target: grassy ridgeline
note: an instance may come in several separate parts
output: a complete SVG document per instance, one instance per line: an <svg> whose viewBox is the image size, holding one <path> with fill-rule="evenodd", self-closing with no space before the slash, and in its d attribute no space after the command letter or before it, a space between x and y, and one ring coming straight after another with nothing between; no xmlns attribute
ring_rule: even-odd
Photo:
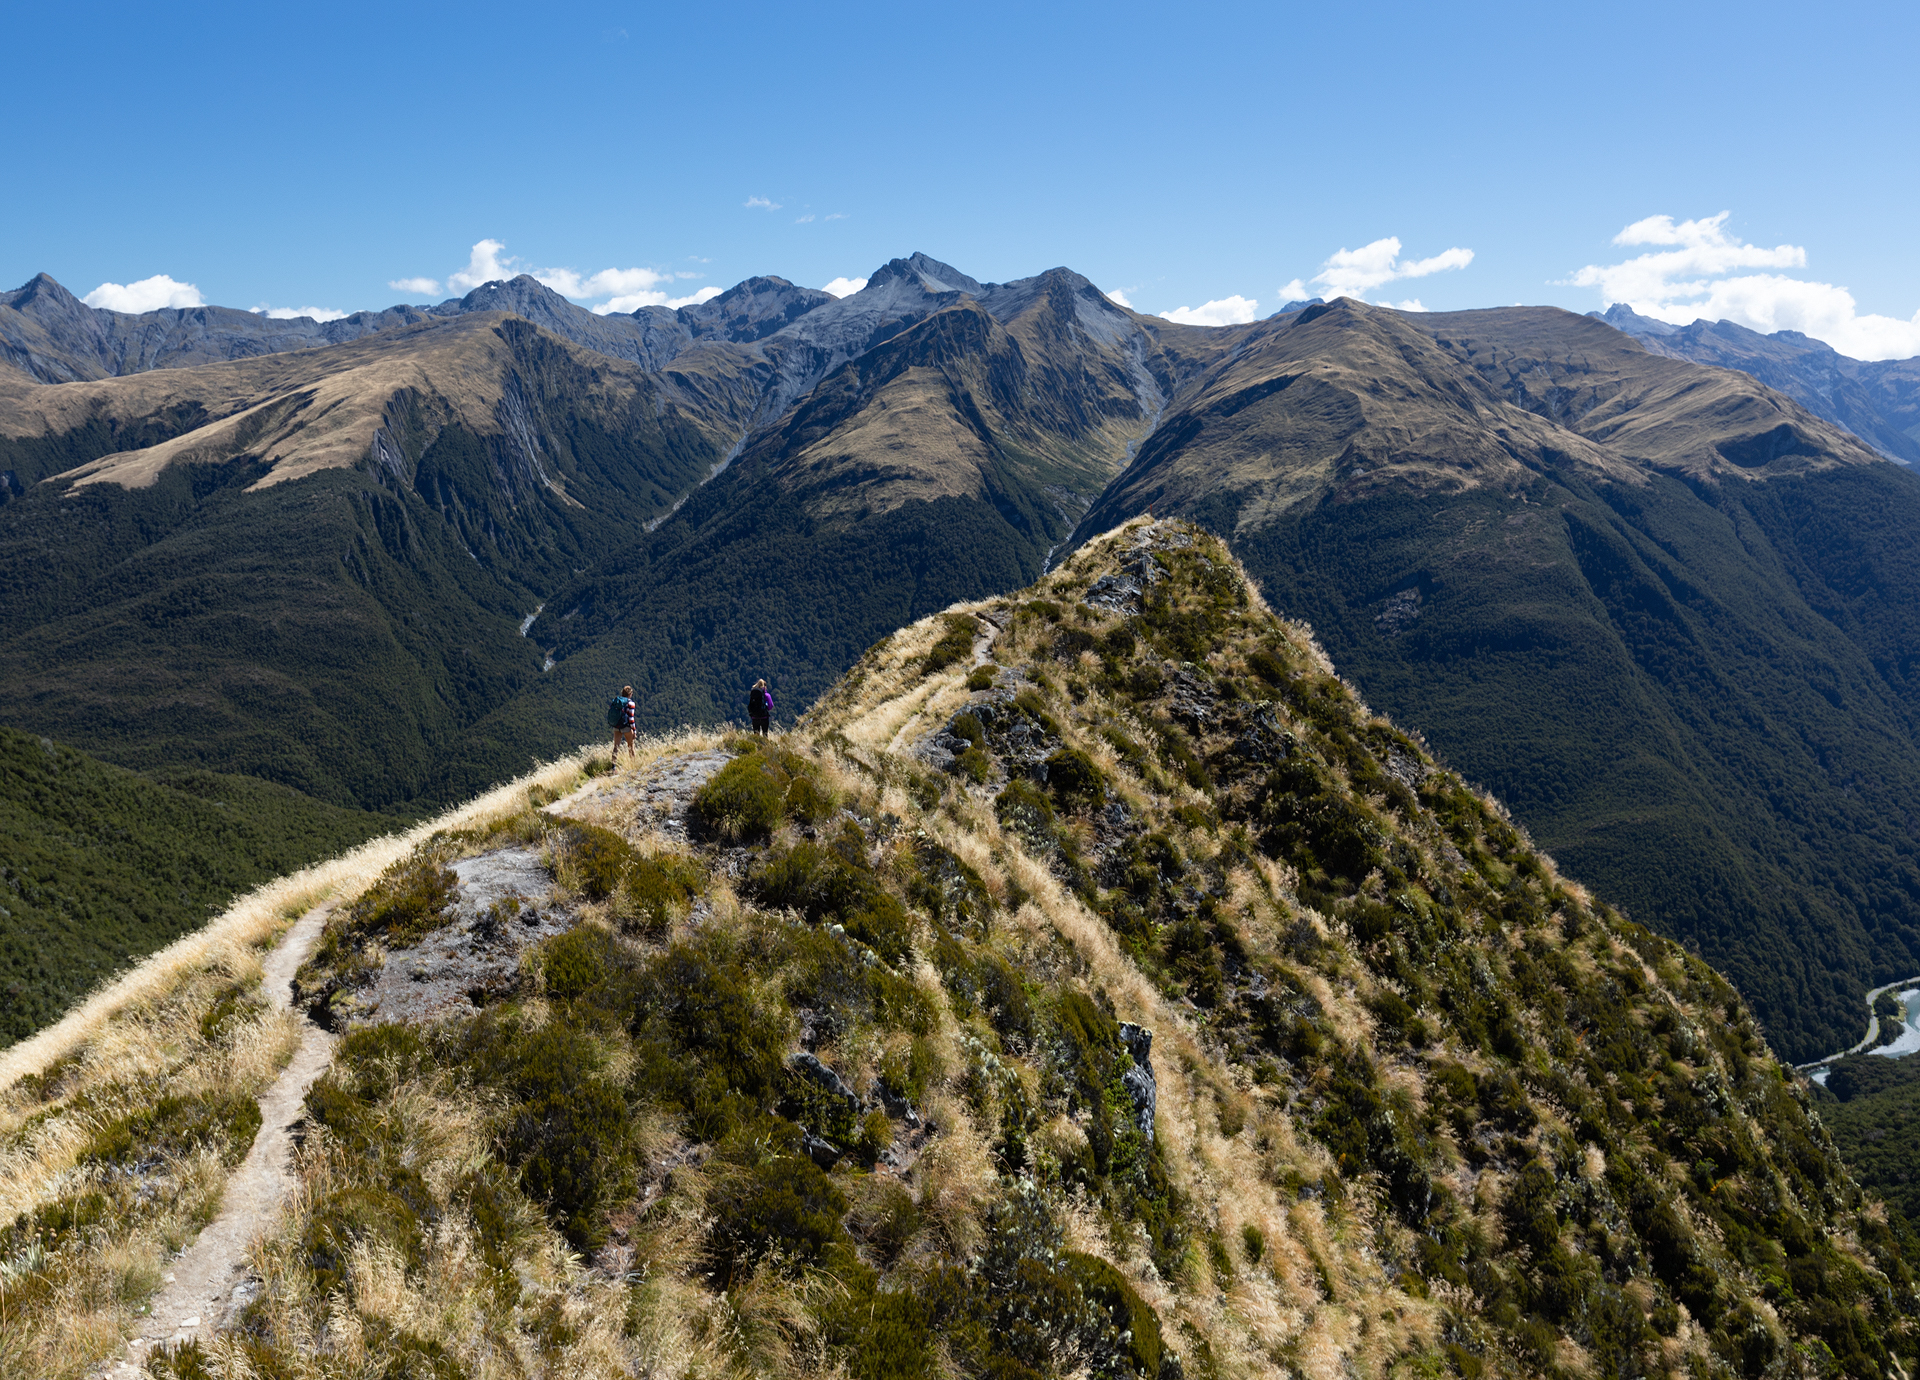
<svg viewBox="0 0 1920 1380"><path fill-rule="evenodd" d="M241 890L349 847L399 822L387 816L324 805L286 787L246 777L183 770L154 778L103 763L75 749L10 729L0 729L0 1044L10 1044L51 1022L101 979L202 924Z"/></svg>

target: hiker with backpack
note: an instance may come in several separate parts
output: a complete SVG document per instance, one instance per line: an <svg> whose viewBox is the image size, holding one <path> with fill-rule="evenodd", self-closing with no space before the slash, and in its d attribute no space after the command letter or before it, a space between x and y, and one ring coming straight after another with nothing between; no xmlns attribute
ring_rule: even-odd
<svg viewBox="0 0 1920 1380"><path fill-rule="evenodd" d="M620 745L624 741L629 748L630 758L637 759L637 705L633 698L633 691L631 685L623 686L619 695L609 701L607 712L607 724L613 731L613 758L616 763Z"/></svg>
<svg viewBox="0 0 1920 1380"><path fill-rule="evenodd" d="M758 679L748 695L748 710L753 732L766 736L769 732L773 709L773 696L765 679Z"/></svg>

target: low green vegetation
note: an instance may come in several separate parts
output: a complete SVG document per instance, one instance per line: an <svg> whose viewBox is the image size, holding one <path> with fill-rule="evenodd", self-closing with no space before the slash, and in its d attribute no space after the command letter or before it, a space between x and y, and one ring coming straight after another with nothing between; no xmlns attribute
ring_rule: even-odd
<svg viewBox="0 0 1920 1380"><path fill-rule="evenodd" d="M21 1039L54 1020L99 982L205 923L238 893L395 827L396 819L321 804L290 789L255 779L188 769L139 774L33 735L0 728L0 1045Z"/></svg>
<svg viewBox="0 0 1920 1380"><path fill-rule="evenodd" d="M790 818L811 824L826 817L834 807L831 793L820 784L817 774L805 760L787 749L770 747L741 756L725 766L697 793L692 806L692 818L712 836L732 841L761 840Z"/></svg>

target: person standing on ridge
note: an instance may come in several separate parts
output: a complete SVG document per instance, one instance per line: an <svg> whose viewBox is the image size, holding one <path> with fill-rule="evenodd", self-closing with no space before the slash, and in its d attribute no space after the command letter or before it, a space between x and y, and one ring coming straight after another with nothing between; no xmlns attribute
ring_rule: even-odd
<svg viewBox="0 0 1920 1380"><path fill-rule="evenodd" d="M613 730L613 760L617 762L618 750L623 741L629 747L630 759L637 759L637 705L633 698L632 686L622 686L620 694L608 703L608 724Z"/></svg>
<svg viewBox="0 0 1920 1380"><path fill-rule="evenodd" d="M773 696L765 679L758 679L748 695L748 709L753 731L763 736L768 735L773 711Z"/></svg>

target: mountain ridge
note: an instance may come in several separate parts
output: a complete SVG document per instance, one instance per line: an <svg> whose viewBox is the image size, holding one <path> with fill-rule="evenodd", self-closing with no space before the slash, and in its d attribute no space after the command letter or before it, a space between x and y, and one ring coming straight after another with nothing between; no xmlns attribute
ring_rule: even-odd
<svg viewBox="0 0 1920 1380"><path fill-rule="evenodd" d="M430 827L387 871L342 886L293 988L298 1006L339 1035L310 1091L286 1197L246 1224L259 1286L191 1324L220 1335L147 1358L165 1380L215 1369L477 1373L503 1353L529 1374L767 1375L1182 1380L1219 1376L1888 1375L1920 1361L1904 1220L1862 1192L1737 992L1705 963L1564 880L1506 815L1357 699L1301 628L1272 614L1220 539L1186 523L1140 521L1084 545L1038 584L943 609L871 646L794 730L770 736L692 732L650 742L619 770L584 754ZM164 1335L143 1305L256 1136L275 1066L255 1045L292 1022L260 1008L254 952L230 940L1 1096L0 1253L37 1249L27 1282L0 1281L22 1367L58 1376L125 1353L126 1333Z"/></svg>

